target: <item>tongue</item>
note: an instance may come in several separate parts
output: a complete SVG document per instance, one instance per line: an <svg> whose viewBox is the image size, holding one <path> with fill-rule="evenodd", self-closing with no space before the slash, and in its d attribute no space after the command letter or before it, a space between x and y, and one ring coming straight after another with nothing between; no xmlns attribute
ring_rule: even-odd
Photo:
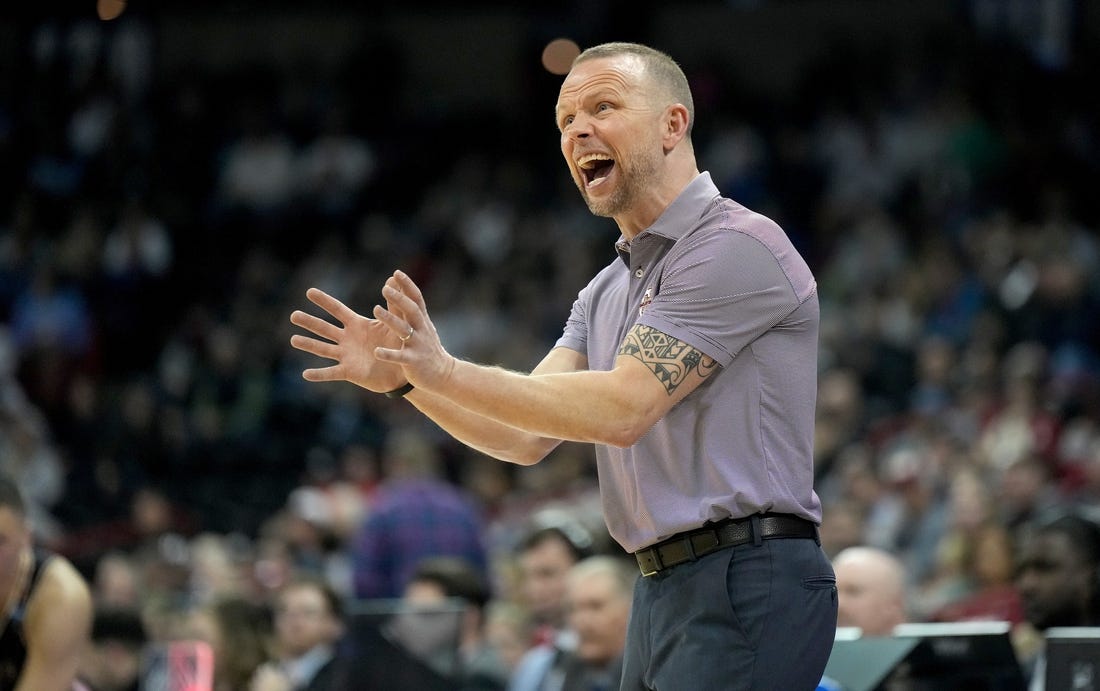
<svg viewBox="0 0 1100 691"><path fill-rule="evenodd" d="M614 166L614 162L607 162L606 164L602 164L593 170L592 176L587 185L589 187L595 186L607 178Z"/></svg>

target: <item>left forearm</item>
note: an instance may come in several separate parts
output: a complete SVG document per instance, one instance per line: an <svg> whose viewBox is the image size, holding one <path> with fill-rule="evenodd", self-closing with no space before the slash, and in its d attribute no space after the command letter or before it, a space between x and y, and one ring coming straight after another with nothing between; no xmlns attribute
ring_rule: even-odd
<svg viewBox="0 0 1100 691"><path fill-rule="evenodd" d="M525 375L494 367L482 366L459 360L445 383L441 384L435 393L468 410L529 433L569 441L591 442L622 446L632 443L640 423L649 414L621 383L613 371L582 371L562 373Z"/></svg>

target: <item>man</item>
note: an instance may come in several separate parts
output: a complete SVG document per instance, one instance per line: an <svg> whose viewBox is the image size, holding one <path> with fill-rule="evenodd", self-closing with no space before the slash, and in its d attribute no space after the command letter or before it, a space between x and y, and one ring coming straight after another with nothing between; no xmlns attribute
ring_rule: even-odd
<svg viewBox="0 0 1100 691"><path fill-rule="evenodd" d="M343 604L340 595L321 578L302 576L290 581L279 590L274 601L274 629L277 660L262 665L252 683L251 691L319 691L330 688L337 645L344 633Z"/></svg>
<svg viewBox="0 0 1100 691"><path fill-rule="evenodd" d="M68 691L74 687L79 664L89 640L93 611L90 591L84 579L67 559L34 547L22 492L14 481L5 476L0 476L0 689L19 691Z"/></svg>
<svg viewBox="0 0 1100 691"><path fill-rule="evenodd" d="M473 499L445 479L440 452L420 430L410 427L389 431L382 459L385 476L370 510L353 536L349 548L354 596L361 599L401 597L404 587L416 566L422 559L437 556L453 556L465 559L483 574L488 574L488 554L484 543L482 517Z"/></svg>
<svg viewBox="0 0 1100 691"><path fill-rule="evenodd" d="M567 611L566 593L569 570L578 562L592 554L591 537L578 525L548 525L535 528L522 539L517 549L518 579L518 590L536 625L536 643L552 643L565 626Z"/></svg>
<svg viewBox="0 0 1100 691"><path fill-rule="evenodd" d="M568 610L567 596L569 573L576 564L591 555L591 540L580 525L543 525L534 529L523 538L518 547L519 584L518 588L523 602L535 622L535 633L532 646L520 660L512 676L510 691L525 691L538 689L556 659L563 653L572 651L576 644L575 632L566 625Z"/></svg>
<svg viewBox="0 0 1100 691"><path fill-rule="evenodd" d="M864 636L890 636L895 626L907 622L908 612L906 591L907 583L903 564L896 556L882 549L866 546L855 546L841 550L833 560L838 592L838 625L844 627L858 627Z"/></svg>
<svg viewBox="0 0 1100 691"><path fill-rule="evenodd" d="M619 688L634 583L637 577L637 568L631 568L620 558L601 555L588 558L580 562L570 571L568 582L569 626L576 635L576 645L572 651L560 653L549 673L538 688L542 691L609 691Z"/></svg>
<svg viewBox="0 0 1100 691"><path fill-rule="evenodd" d="M92 691L139 691L142 661L142 655L148 642L148 636L140 613L134 608L114 605L108 606L95 605L90 645L83 656L79 668L79 678Z"/></svg>
<svg viewBox="0 0 1100 691"><path fill-rule="evenodd" d="M337 364L303 371L307 381L343 380L408 401L463 443L504 461L535 464L563 440L594 442L606 524L613 538L636 557L644 577L637 583L625 658L622 688L707 689L815 689L830 652L836 625L836 590L832 569L816 538L821 511L813 483L812 445L816 389L819 310L814 277L784 232L772 221L722 197L707 173L699 173L691 140L694 110L687 79L673 59L644 45L616 43L592 47L578 56L560 89L556 110L562 154L591 212L614 219L620 231L616 258L581 291L559 341L529 375L454 359L441 344L418 286L399 270L383 286L385 302L367 319L317 288L306 295L342 325L295 310L290 320L316 336L293 335L291 345Z"/></svg>
<svg viewBox="0 0 1100 691"><path fill-rule="evenodd" d="M506 687L507 671L499 656L489 643L486 634L486 609L492 597L488 583L476 569L460 558L448 557L435 557L422 560L406 587L403 598L414 613L421 609L443 606L450 601L460 602L463 609L458 625L457 640L458 691L501 691ZM457 651L447 649L448 656ZM446 646L450 648L454 641L449 641Z"/></svg>
<svg viewBox="0 0 1100 691"><path fill-rule="evenodd" d="M1088 519L1076 514L1066 514L1040 525L1022 547L1015 581L1023 604L1025 619L1040 633L1052 627L1100 627L1100 526ZM1031 690L1042 689L1045 672L1045 657L1040 649L1034 658L1023 661L1032 676Z"/></svg>

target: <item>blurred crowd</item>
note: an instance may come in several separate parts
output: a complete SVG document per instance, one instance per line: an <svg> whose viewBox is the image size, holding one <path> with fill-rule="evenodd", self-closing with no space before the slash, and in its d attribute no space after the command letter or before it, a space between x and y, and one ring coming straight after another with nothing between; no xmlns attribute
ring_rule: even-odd
<svg viewBox="0 0 1100 691"><path fill-rule="evenodd" d="M458 545L490 589L484 604L509 674L537 636L539 615L523 588L522 541L536 527L563 526L592 554L621 556L603 532L590 449L567 444L538 466L520 469L484 458L428 426L405 404L342 385L304 385L301 369L320 364L288 347L290 311L306 307L305 288L319 286L364 313L377 301L384 277L400 266L421 284L443 341L454 355L526 370L555 342L576 292L612 254L615 230L586 211L556 156L552 85L533 112L547 127L490 112L481 122L450 122L434 113L388 112L377 100L401 69L334 72L259 67L158 72L156 31L138 15L106 25L92 18L35 23L18 50L19 74L0 94L0 464L25 489L40 542L70 557L93 582L98 603L138 610L148 639L213 638L194 619L230 596L274 611L276 593L302 574L321 578L341 599L400 598L421 561ZM729 196L783 224L815 271L823 304L815 471L825 519L821 536L831 556L854 544L882 547L903 559L915 620L994 618L1025 622L1012 585L1018 546L1044 511L1069 506L1100 509L1100 204L1100 122L1092 99L1098 59L1083 42L1052 63L993 26L961 21L931 30L917 56L841 43L805 75L789 99L758 95L718 63L684 64L697 96L696 146L701 164Z"/></svg>

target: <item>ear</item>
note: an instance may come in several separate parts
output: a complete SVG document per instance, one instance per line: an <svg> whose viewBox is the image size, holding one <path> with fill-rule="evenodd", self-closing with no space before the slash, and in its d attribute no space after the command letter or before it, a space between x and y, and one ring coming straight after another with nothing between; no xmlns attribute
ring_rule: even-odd
<svg viewBox="0 0 1100 691"><path fill-rule="evenodd" d="M690 118L687 107L679 103L675 103L666 108L664 116L664 146L666 151L670 151L686 138L689 130Z"/></svg>

